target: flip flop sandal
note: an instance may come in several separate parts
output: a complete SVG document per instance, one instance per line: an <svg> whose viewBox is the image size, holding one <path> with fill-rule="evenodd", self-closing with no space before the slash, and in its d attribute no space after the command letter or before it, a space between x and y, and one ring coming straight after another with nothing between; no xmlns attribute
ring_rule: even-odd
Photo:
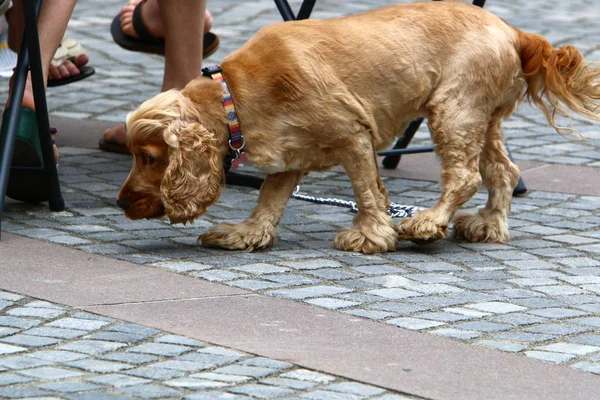
<svg viewBox="0 0 600 400"><path fill-rule="evenodd" d="M119 143L115 142L105 141L104 139L100 139L99 142L99 147L102 151L109 152L125 154L130 154L128 147L124 144Z"/></svg>
<svg viewBox="0 0 600 400"><path fill-rule="evenodd" d="M86 54L86 52L82 45L77 41L66 37L64 37L54 55L52 62L51 62L53 66L58 67L68 60L74 64L77 57L82 54ZM60 79L49 79L47 87L55 87L75 82L87 78L95 73L95 69L87 65L77 67L81 73Z"/></svg>
<svg viewBox="0 0 600 400"><path fill-rule="evenodd" d="M50 198L50 191L48 181L45 173L41 146L38 131L36 114L34 110L22 106L20 114L18 127L6 194L9 198L20 201L35 203L46 201ZM9 109L5 109L3 116L3 121L7 120ZM2 124L1 133L2 135L6 134L5 129L6 124ZM51 129L52 139L54 145L54 139L55 129Z"/></svg>
<svg viewBox="0 0 600 400"><path fill-rule="evenodd" d="M117 15L112 21L110 30L114 41L120 46L127 50L160 55L164 56L165 48L164 39L154 37L147 29L143 21L141 14L141 9L146 0L144 0L135 6L132 18L132 25L139 38L135 38L125 34L122 30L121 26L120 15ZM220 42L218 36L211 32L206 32L203 37L203 58L206 58L213 54L219 47Z"/></svg>

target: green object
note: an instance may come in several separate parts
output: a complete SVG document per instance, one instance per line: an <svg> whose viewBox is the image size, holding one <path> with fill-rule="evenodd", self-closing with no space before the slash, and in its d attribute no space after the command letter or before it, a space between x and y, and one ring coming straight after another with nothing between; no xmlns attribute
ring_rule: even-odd
<svg viewBox="0 0 600 400"><path fill-rule="evenodd" d="M41 145L39 137L36 114L34 110L22 106L19 118L8 184L6 194L9 198L20 201L36 203L49 200L49 188L44 167ZM3 113L3 123L0 129L0 135L6 135L7 124L5 123L8 119L9 109L5 109Z"/></svg>
<svg viewBox="0 0 600 400"><path fill-rule="evenodd" d="M36 115L35 111L29 108L22 107L21 109L13 153L12 166L35 167L43 167L43 159L38 130ZM8 107L3 113L3 122L7 121L10 110ZM1 129L1 135L5 136L7 124L3 123Z"/></svg>

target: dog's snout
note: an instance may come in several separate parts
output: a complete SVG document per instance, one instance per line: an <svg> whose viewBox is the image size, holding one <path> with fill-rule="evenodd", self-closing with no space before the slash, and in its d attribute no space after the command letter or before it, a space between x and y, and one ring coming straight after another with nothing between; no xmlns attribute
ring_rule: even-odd
<svg viewBox="0 0 600 400"><path fill-rule="evenodd" d="M117 200L117 205L124 210L128 210L126 209L129 207L130 201L126 199L122 199L124 200Z"/></svg>

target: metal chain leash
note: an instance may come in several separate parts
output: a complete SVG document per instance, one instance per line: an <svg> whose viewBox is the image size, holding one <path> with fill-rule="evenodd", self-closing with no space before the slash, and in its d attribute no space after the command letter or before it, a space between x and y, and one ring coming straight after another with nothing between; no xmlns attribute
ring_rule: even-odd
<svg viewBox="0 0 600 400"><path fill-rule="evenodd" d="M300 186L297 186L291 198L319 204L331 205L350 208L351 212L356 213L358 212L358 208L355 202L333 198L317 198L313 196L300 194ZM388 212L392 218L404 218L413 216L417 211L422 209L421 207L395 204L397 203L391 203Z"/></svg>

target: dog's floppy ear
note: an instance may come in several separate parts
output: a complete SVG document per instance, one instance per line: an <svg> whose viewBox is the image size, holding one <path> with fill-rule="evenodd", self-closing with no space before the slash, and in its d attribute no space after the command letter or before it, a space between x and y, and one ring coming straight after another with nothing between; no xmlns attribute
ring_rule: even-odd
<svg viewBox="0 0 600 400"><path fill-rule="evenodd" d="M207 207L213 204L219 197L224 173L222 162L221 153L218 148L213 134L200 124L196 122L188 122L180 120L174 120L164 132L164 139L169 148L169 162L161 184L161 199L171 223L184 223L195 219L205 213Z"/></svg>

